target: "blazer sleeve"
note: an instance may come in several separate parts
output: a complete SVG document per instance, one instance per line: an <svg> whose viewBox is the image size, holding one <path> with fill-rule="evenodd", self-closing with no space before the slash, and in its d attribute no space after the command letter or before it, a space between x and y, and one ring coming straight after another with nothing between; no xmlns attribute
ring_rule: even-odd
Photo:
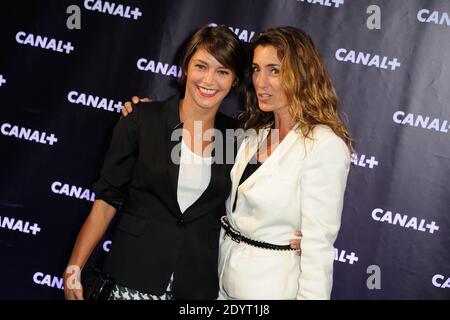
<svg viewBox="0 0 450 320"><path fill-rule="evenodd" d="M333 134L325 136L322 140L315 140L313 148L309 150L311 154L305 165L300 184L300 196L302 224L301 229L303 236L301 243L302 252L300 261L301 274L299 280L299 290L296 299L313 299L317 300L330 299L333 277L333 266L335 254L334 244L340 227L343 201L350 164L350 153L342 139Z"/></svg>
<svg viewBox="0 0 450 320"><path fill-rule="evenodd" d="M126 117L121 117L114 128L110 144L104 160L99 179L94 184L92 188L95 194L95 198L103 200L117 209L122 205L127 193L127 187L132 178L133 171L138 152L138 133L139 135L137 116L138 108L134 108L133 112Z"/></svg>

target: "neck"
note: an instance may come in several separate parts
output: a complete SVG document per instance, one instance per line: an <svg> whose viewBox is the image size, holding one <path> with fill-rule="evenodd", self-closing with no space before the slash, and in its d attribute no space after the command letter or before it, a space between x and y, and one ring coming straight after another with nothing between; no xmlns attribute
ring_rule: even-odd
<svg viewBox="0 0 450 320"><path fill-rule="evenodd" d="M203 127L213 127L214 125L215 117L218 111L219 107L216 108L206 109L198 107L197 105L188 99L185 98L180 101L180 118L181 122L186 123L184 124L193 123L196 121L200 121L203 123Z"/></svg>
<svg viewBox="0 0 450 320"><path fill-rule="evenodd" d="M287 107L280 110L274 111L274 128L279 130L279 134L281 138L282 137L286 136L293 127L294 127L295 123L294 119L292 117L289 112L288 108Z"/></svg>

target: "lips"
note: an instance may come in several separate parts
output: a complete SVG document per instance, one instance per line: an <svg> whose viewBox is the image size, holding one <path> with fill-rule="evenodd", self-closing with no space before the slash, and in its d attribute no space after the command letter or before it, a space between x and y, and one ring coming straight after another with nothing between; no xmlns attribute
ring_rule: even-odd
<svg viewBox="0 0 450 320"><path fill-rule="evenodd" d="M271 94L265 93L258 93L257 96L258 96L258 100L263 101L265 101L271 98L272 96Z"/></svg>
<svg viewBox="0 0 450 320"><path fill-rule="evenodd" d="M216 95L218 91L218 90L213 89L209 89L202 87L199 86L197 87L201 96L206 97L212 97Z"/></svg>

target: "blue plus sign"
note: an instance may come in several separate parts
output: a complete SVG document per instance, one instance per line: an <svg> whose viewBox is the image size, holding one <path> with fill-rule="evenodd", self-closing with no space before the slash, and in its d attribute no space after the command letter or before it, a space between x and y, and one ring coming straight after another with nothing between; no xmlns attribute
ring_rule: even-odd
<svg viewBox="0 0 450 320"><path fill-rule="evenodd" d="M69 54L71 50L72 51L74 50L74 48L71 44L71 42L69 42L62 47L66 50L66 54Z"/></svg>
<svg viewBox="0 0 450 320"><path fill-rule="evenodd" d="M113 107L115 108L117 112L121 112L120 111L123 107L123 105L121 101L118 101Z"/></svg>
<svg viewBox="0 0 450 320"><path fill-rule="evenodd" d="M136 20L138 19L138 17L142 16L142 12L138 9L140 8L137 8L137 7L133 10L129 12L133 15L133 19Z"/></svg>
<svg viewBox="0 0 450 320"><path fill-rule="evenodd" d="M41 231L41 228L39 228L38 224L34 223L34 225L29 228L32 232L33 235L36 235L36 233Z"/></svg>
<svg viewBox="0 0 450 320"><path fill-rule="evenodd" d="M426 225L426 229L427 228L430 230L429 233L433 234L435 230L436 231L439 230L439 225L438 227L435 223L435 221L430 222L432 223Z"/></svg>
<svg viewBox="0 0 450 320"><path fill-rule="evenodd" d="M366 163L369 164L369 168L373 168L376 165L378 165L378 161L375 160L375 156L374 158L372 155L370 159L366 159Z"/></svg>
<svg viewBox="0 0 450 320"><path fill-rule="evenodd" d="M334 2L336 8L337 8L342 4L344 4L344 0L332 0L332 2Z"/></svg>
<svg viewBox="0 0 450 320"><path fill-rule="evenodd" d="M58 141L58 139L53 135L55 134L52 134L46 137L46 138L49 142L50 145L52 145Z"/></svg>
<svg viewBox="0 0 450 320"><path fill-rule="evenodd" d="M358 261L359 259L355 254L354 252L351 252L351 254L346 256L346 257L349 261L349 264L353 264L353 263Z"/></svg>
<svg viewBox="0 0 450 320"><path fill-rule="evenodd" d="M388 62L388 66L389 65L391 66L391 70L395 70L397 66L398 67L402 66L401 65L400 62L398 62L397 58L396 58L392 59L392 60Z"/></svg>

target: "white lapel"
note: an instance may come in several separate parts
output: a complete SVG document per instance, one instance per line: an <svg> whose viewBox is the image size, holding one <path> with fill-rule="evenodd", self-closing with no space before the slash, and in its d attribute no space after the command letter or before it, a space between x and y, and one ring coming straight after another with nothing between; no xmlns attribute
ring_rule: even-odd
<svg viewBox="0 0 450 320"><path fill-rule="evenodd" d="M242 185L237 187L242 191L250 188L261 175L269 176L278 171L279 166L284 154L288 152L295 141L297 141L298 135L293 128L287 135L266 160L261 164L260 168L256 171L242 183ZM265 136L262 138L265 139ZM267 135L269 131L267 131Z"/></svg>
<svg viewBox="0 0 450 320"><path fill-rule="evenodd" d="M252 187L252 186L262 174L263 175L267 176L277 172L277 170L283 157L291 148L298 139L301 134L296 132L296 125L288 134L267 159L262 163L260 167L239 186L240 179L250 159L255 155L258 146L267 136L271 129L264 129L257 138L256 135L248 137L242 144L236 158L235 164L231 172L232 184L232 192L230 196L230 205L229 210L232 211L232 207L235 200L237 188L240 191L244 191Z"/></svg>
<svg viewBox="0 0 450 320"><path fill-rule="evenodd" d="M235 163L230 173L232 181L232 186L230 198L230 212L236 196L236 191L239 186L240 179L247 165L250 160L254 155L256 153L259 141L261 141L256 135L247 136L242 143L236 156ZM266 129L261 130L259 136L265 138L270 130Z"/></svg>

